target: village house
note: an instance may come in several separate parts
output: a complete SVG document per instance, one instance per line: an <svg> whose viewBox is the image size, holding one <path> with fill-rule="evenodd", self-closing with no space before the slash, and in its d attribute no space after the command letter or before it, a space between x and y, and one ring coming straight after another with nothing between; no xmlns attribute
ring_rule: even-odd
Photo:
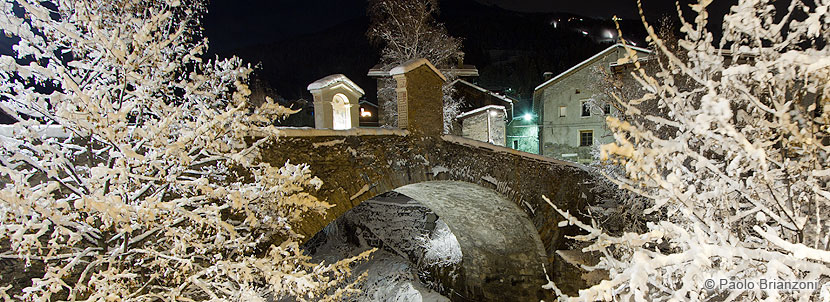
<svg viewBox="0 0 830 302"><path fill-rule="evenodd" d="M521 114L516 110L517 112L511 120L506 124L506 146L520 151L537 154L539 150L538 130L538 126L536 123L536 115L530 112L526 112Z"/></svg>
<svg viewBox="0 0 830 302"><path fill-rule="evenodd" d="M512 118L515 99L493 92L463 79L457 79L450 84L453 88L453 98L462 102L458 112L460 113L454 121L451 134L496 144L502 146L506 146L506 126ZM487 113L486 118L482 113Z"/></svg>
<svg viewBox="0 0 830 302"><path fill-rule="evenodd" d="M494 105L488 105L461 114L457 116L457 120L461 125L463 137L485 142L500 146L505 146L506 138L506 133L505 129L507 116L507 111L504 106Z"/></svg>
<svg viewBox="0 0 830 302"><path fill-rule="evenodd" d="M492 105L502 106L507 110L508 118L512 116L513 105L516 100L505 95L497 93L481 87L466 80L462 79L457 79L450 84L454 89L453 97L462 100L462 106L458 109L462 113L477 109L485 106Z"/></svg>
<svg viewBox="0 0 830 302"><path fill-rule="evenodd" d="M612 142L613 138L607 128L605 122L606 115L613 114L615 109L606 102L604 92L600 83L605 75L612 73L611 67L619 63L629 49L637 54L639 58L646 58L651 52L646 49L620 44L615 44L556 76L551 77L535 88L533 96L535 111L538 115L537 119L539 143L539 154L560 159L584 163L592 161L591 151L595 146Z"/></svg>

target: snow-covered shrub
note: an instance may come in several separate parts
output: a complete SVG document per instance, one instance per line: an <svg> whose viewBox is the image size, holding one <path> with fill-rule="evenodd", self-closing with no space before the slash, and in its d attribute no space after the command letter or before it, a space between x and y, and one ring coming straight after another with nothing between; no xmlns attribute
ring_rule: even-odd
<svg viewBox="0 0 830 302"><path fill-rule="evenodd" d="M461 109L464 101L462 97L457 97L455 88L451 83L457 78L451 75L447 77L448 81L442 86L443 100L443 125L445 134L449 134L453 133L454 123L458 115L461 114ZM451 77L453 80L449 80Z"/></svg>
<svg viewBox="0 0 830 302"><path fill-rule="evenodd" d="M716 43L707 28L706 6L712 1L700 1L690 6L697 16L692 23L681 20L682 37L673 51L647 24L649 35L659 53L656 72L646 72L634 56L626 59L638 68L632 75L648 92L640 99L619 99L623 116L606 118L617 142L602 147L602 159L623 169L624 173L610 178L621 187L651 199L646 216L663 210L667 215L659 221L647 223L647 232L629 232L619 235L608 234L596 220L587 225L564 211L565 224L573 224L588 232L575 238L592 244L582 250L602 254L599 264L585 269L607 269L611 278L582 291L572 300L697 301L706 300L729 301L806 301L830 299L830 222L830 100L830 11L830 1L793 1L786 6L771 0L740 0L724 19L722 40ZM805 290L765 290L759 287L763 281L808 281L818 288ZM731 282L753 283L753 290L730 289ZM653 110L644 110L642 106L654 106Z"/></svg>
<svg viewBox="0 0 830 302"><path fill-rule="evenodd" d="M208 44L201 36L200 17L205 13L205 2L194 0L138 1L116 0L68 1L2 0L0 26L14 44L14 56L0 56L0 107L18 122L0 128L0 251L5 259L16 258L27 270L19 276L3 275L0 281L0 298L22 300L146 301L159 299L224 301L293 296L298 300L315 300L349 274L348 262L315 265L300 253L293 227L308 212L321 213L331 206L303 191L322 186L306 164L287 164L277 167L257 161L259 146L274 143L277 131L269 122L293 112L270 101L255 108L248 103L247 77L251 70L237 59L204 61L201 57ZM351 290L347 287L331 293L326 299L335 299ZM34 275L31 280L14 280Z"/></svg>
<svg viewBox="0 0 830 302"><path fill-rule="evenodd" d="M423 261L425 265L444 267L460 263L462 259L462 253L456 237L445 223L440 219L436 221L436 226L432 233L428 237L424 236L419 238L421 246L424 250Z"/></svg>

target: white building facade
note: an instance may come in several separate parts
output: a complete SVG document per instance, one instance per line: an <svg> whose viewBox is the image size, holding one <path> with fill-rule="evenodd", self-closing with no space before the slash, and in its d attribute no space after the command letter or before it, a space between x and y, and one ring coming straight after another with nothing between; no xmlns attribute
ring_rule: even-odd
<svg viewBox="0 0 830 302"><path fill-rule="evenodd" d="M364 91L345 76L341 74L336 74L328 76L309 84L307 88L313 96L315 128L320 129L344 130L359 127L360 117L360 113L359 98L364 95Z"/></svg>
<svg viewBox="0 0 830 302"><path fill-rule="evenodd" d="M534 91L534 102L535 110L538 114L539 138L539 154L555 158L584 163L592 161L591 150L597 145L609 143L614 140L605 124L605 119L608 114L615 114L614 108L608 105L599 83L605 74L611 74L610 67L626 57L629 50L635 52L639 58L644 58L651 54L649 50L620 44L616 44L537 86Z"/></svg>

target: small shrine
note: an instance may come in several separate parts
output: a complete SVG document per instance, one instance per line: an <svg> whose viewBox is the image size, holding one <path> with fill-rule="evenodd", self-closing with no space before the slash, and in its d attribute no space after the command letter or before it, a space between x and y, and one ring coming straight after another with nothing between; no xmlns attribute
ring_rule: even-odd
<svg viewBox="0 0 830 302"><path fill-rule="evenodd" d="M359 98L365 94L363 90L343 74L335 74L320 79L308 85L307 89L313 96L315 128L320 129L325 129L344 130L358 127L360 119Z"/></svg>

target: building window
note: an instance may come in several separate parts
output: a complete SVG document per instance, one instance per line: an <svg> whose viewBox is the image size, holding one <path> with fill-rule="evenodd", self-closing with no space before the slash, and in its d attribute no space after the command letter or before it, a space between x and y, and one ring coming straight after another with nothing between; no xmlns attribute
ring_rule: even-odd
<svg viewBox="0 0 830 302"><path fill-rule="evenodd" d="M603 112L605 115L609 115L610 113L611 108L609 104L605 104L603 107Z"/></svg>
<svg viewBox="0 0 830 302"><path fill-rule="evenodd" d="M559 117L566 117L567 107L565 106L560 106L559 109Z"/></svg>
<svg viewBox="0 0 830 302"><path fill-rule="evenodd" d="M519 143L518 140L515 140L512 142L513 148L514 149L518 150Z"/></svg>
<svg viewBox="0 0 830 302"><path fill-rule="evenodd" d="M579 146L592 146L593 142L593 131L591 130L580 130L579 133Z"/></svg>
<svg viewBox="0 0 830 302"><path fill-rule="evenodd" d="M591 116L591 112L589 103L589 100L584 100L582 101L581 102L581 116L584 117L589 117Z"/></svg>

